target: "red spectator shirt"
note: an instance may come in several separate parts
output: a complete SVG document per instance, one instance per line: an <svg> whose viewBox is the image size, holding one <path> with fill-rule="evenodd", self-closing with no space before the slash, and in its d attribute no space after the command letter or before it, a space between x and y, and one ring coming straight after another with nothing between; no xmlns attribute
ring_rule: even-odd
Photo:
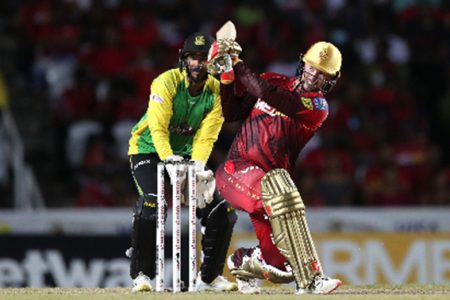
<svg viewBox="0 0 450 300"><path fill-rule="evenodd" d="M289 77L275 73L265 73L259 76L253 73L242 63L238 63L235 67L236 83L228 85L221 84L221 93L223 112L225 121L230 122L239 120L243 121L228 154L228 159L232 160L237 164L241 161L251 162L266 171L276 168L284 168L292 175L299 152L320 127L328 115L328 103L321 92L297 92L294 87L295 77Z"/></svg>

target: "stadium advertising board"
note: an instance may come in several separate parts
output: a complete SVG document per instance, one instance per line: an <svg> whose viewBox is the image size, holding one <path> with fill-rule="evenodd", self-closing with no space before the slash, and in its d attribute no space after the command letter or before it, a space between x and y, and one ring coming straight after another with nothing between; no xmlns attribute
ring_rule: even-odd
<svg viewBox="0 0 450 300"><path fill-rule="evenodd" d="M55 286L64 287L110 287L131 286L129 275L129 260L124 255L124 251L129 245L129 239L125 236L69 236L49 235L45 236L9 235L0 236L0 287L18 287L22 286L37 287ZM341 278L345 284L361 285L386 283L391 284L416 283L433 283L437 284L450 283L450 233L379 233L366 232L362 233L313 233L323 268L328 276ZM238 247L254 245L255 241L253 234L236 234L232 241L230 252ZM170 265L169 255L165 261ZM224 276L230 276L227 270ZM171 276L167 273L166 278Z"/></svg>
<svg viewBox="0 0 450 300"><path fill-rule="evenodd" d="M360 285L373 284L401 284L405 283L438 284L450 283L450 233L387 233L359 232L357 233L317 233L313 235L323 268L327 276L339 278L346 284ZM232 247L247 247L255 244L254 236L247 234L236 234L233 238Z"/></svg>
<svg viewBox="0 0 450 300"><path fill-rule="evenodd" d="M0 235L0 283L0 287L46 287L50 286L69 287L105 287L132 286L129 277L129 262L123 253L129 245L129 238L125 237L97 236L67 236L49 235L45 236L13 235Z"/></svg>

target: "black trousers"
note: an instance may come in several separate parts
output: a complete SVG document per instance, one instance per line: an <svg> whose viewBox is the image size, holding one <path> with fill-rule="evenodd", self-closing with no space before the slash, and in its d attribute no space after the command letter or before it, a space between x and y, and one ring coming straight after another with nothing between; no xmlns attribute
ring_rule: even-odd
<svg viewBox="0 0 450 300"><path fill-rule="evenodd" d="M157 194L157 164L161 161L157 154L137 154L130 156L130 167L132 176L136 186L138 190L139 196L147 194Z"/></svg>
<svg viewBox="0 0 450 300"><path fill-rule="evenodd" d="M224 199L215 191L213 201L207 205L202 209L197 208L196 214L197 218L201 219L201 224L205 229L205 233L202 237L202 242L203 260L201 268L202 274L202 280L209 283L217 276L222 274L224 265L225 258L230 241L234 225L236 221L237 217L234 211ZM130 169L140 198L144 198L152 203L156 203L157 191L157 166L160 161L158 154L139 154L130 156ZM154 253L153 246L140 241L139 236L146 240L151 236L156 232L156 222L149 222L149 227L142 228L137 226L138 224L134 223L134 240L133 247L146 244L146 253L152 252L151 258L146 255L138 255L134 256L134 265L140 266L145 264L150 270L147 275L153 278L154 268L153 264L154 258ZM165 184L166 190L166 198L170 205L171 193L172 189L170 184ZM133 260L132 258L131 276L134 278L138 270L133 268ZM166 171L165 177L166 183L170 182ZM187 274L182 274L182 278L184 281ZM140 249L134 249L139 253ZM182 254L182 258L187 256ZM185 241L183 244L188 245ZM139 232L137 236L135 232ZM187 270L188 268L181 269Z"/></svg>

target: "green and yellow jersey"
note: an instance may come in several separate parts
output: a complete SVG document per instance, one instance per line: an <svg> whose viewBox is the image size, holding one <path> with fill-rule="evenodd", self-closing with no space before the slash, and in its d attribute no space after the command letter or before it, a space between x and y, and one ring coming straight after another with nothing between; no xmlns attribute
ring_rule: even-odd
<svg viewBox="0 0 450 300"><path fill-rule="evenodd" d="M132 129L132 134L129 143L128 155L148 153L157 153L162 161L172 154L190 157L194 160L199 160L206 163L212 151L213 146L217 139L223 123L222 109L219 90L221 85L218 80L209 75L202 92L197 96L191 97L188 90L189 84L186 71L182 72L178 69L171 69L158 76L151 84L148 108L144 115Z"/></svg>

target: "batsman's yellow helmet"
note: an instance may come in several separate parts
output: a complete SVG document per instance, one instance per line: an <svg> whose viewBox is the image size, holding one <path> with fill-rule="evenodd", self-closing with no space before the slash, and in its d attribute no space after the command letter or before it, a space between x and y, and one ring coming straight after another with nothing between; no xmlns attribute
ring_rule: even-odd
<svg viewBox="0 0 450 300"><path fill-rule="evenodd" d="M340 71L342 63L342 56L340 50L335 46L331 43L323 41L319 41L311 46L307 51L303 57L303 61L308 64L325 73L333 76L337 75Z"/></svg>

